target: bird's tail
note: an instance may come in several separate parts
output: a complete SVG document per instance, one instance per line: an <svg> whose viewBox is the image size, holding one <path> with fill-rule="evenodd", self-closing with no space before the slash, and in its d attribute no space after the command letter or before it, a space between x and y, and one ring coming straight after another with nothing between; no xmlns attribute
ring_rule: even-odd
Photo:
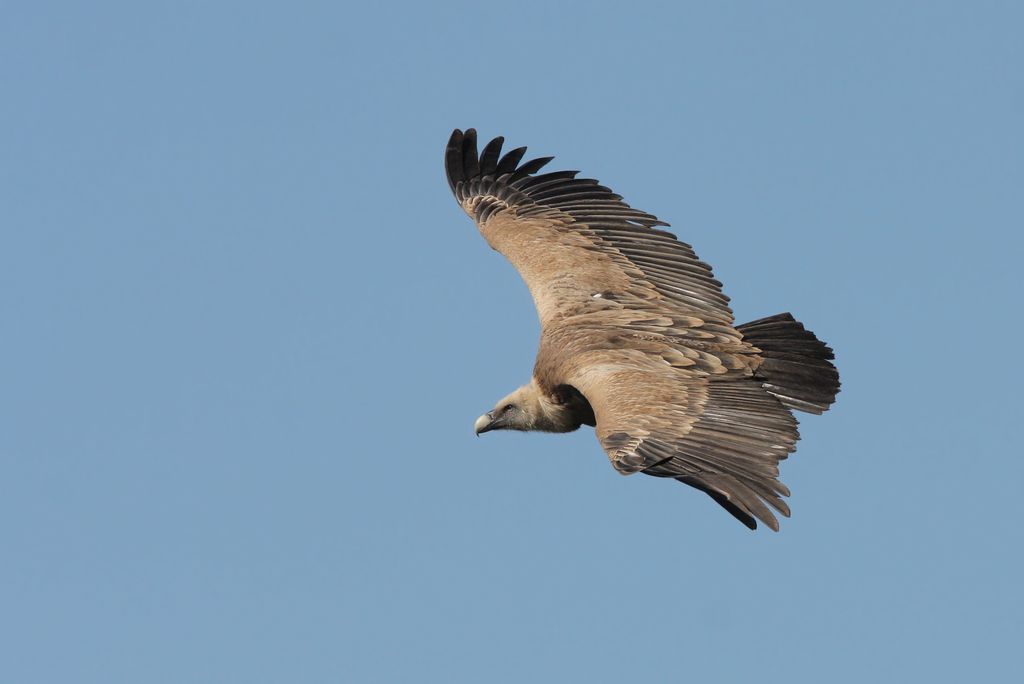
<svg viewBox="0 0 1024 684"><path fill-rule="evenodd" d="M764 361L755 374L766 390L777 397L787 407L821 415L834 401L840 387L838 371L830 361L835 358L832 350L787 312L737 326L744 339L761 350Z"/></svg>

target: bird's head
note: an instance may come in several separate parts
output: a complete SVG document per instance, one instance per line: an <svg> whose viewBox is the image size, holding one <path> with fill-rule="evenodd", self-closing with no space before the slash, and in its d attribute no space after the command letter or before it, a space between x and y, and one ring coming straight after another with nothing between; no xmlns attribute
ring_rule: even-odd
<svg viewBox="0 0 1024 684"><path fill-rule="evenodd" d="M529 384L519 388L499 401L494 408L478 418L475 423L474 428L477 435L494 430L514 430L527 431L535 429L536 417L539 412L539 397L533 385Z"/></svg>

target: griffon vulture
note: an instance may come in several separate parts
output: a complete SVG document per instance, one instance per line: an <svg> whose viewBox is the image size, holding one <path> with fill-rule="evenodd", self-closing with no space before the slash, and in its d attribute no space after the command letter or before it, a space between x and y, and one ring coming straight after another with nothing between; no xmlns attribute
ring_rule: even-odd
<svg viewBox="0 0 1024 684"><path fill-rule="evenodd" d="M489 244L515 266L531 292L543 329L531 382L509 394L475 422L476 434L502 429L565 432L592 425L613 466L623 475L639 472L680 481L704 492L752 530L759 520L776 531L779 525L769 506L788 518L788 488L778 480L780 461L794 451L799 436L792 408L820 415L833 403L840 385L832 351L787 312L736 326L721 284L689 245L656 226L668 226L653 215L633 208L596 180L577 178L577 171L538 172L552 157L523 162L524 146L501 155L503 137L494 138L478 155L475 129L452 132L444 162L451 191Z"/></svg>

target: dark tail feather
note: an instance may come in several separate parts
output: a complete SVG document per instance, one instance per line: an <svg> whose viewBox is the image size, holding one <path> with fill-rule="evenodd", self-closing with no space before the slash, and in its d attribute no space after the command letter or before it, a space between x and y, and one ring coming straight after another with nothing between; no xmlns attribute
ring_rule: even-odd
<svg viewBox="0 0 1024 684"><path fill-rule="evenodd" d="M840 387L838 371L830 361L835 358L832 349L819 340L789 313L785 313L756 320L737 327L747 341L762 350L763 362L755 374L755 378L761 379L765 389L778 398L786 407L817 414L824 412L834 401Z"/></svg>

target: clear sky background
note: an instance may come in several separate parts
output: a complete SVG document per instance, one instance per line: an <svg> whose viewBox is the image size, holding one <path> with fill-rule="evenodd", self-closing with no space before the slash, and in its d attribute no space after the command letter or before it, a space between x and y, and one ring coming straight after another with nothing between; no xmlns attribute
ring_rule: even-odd
<svg viewBox="0 0 1024 684"><path fill-rule="evenodd" d="M0 20L0 682L277 682L968 681L1021 679L1022 616L1021 279L1024 173L1024 9L1016 2L512 3L289 3L2 3ZM831 413L802 418L800 450L782 467L794 514L778 532L749 532L700 492L655 478L618 476L588 429L572 435L472 434L473 419L530 375L539 329L530 298L514 270L485 244L448 193L442 151L452 128L472 126L604 181L634 205L662 217L716 269L741 321L789 310L836 348L844 389Z"/></svg>

